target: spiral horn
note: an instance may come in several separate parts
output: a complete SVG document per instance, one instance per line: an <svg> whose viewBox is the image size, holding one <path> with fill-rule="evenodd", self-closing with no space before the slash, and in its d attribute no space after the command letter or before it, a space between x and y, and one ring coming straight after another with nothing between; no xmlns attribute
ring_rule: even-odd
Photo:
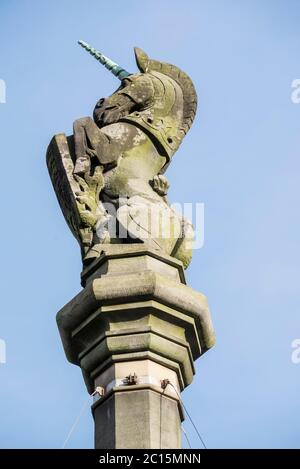
<svg viewBox="0 0 300 469"><path fill-rule="evenodd" d="M115 76L121 81L132 74L128 72L110 59L85 42L81 40L77 42L81 46L103 65Z"/></svg>

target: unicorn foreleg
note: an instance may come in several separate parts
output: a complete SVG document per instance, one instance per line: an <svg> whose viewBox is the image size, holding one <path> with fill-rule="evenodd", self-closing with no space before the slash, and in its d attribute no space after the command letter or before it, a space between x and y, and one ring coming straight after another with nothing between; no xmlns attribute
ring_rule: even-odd
<svg viewBox="0 0 300 469"><path fill-rule="evenodd" d="M73 125L75 146L76 162L74 170L74 174L83 174L86 172L90 172L91 166L91 157L97 157L101 165L111 165L117 162L119 154L118 148L110 138L102 132L90 117L85 117L75 121Z"/></svg>

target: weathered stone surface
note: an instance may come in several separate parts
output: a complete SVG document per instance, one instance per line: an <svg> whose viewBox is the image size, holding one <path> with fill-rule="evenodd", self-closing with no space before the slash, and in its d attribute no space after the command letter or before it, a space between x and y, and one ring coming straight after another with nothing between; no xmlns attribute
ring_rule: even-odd
<svg viewBox="0 0 300 469"><path fill-rule="evenodd" d="M182 263L171 256L163 255L159 249L150 249L147 244L130 244L124 245L112 244L110 245L99 245L94 247L95 251L97 248L97 258L84 269L81 276L83 287L89 282L104 275L126 274L134 272L152 271L181 283L186 284L184 272Z"/></svg>
<svg viewBox="0 0 300 469"><path fill-rule="evenodd" d="M180 425L183 415L181 404L178 398L180 390L176 372L150 359L131 361L124 361L115 363L100 374L95 381L95 386L101 386L104 390L104 397L93 405L93 412L96 424L95 443L96 448L180 448L181 432ZM135 378L137 384L125 385L128 375ZM162 389L161 382L167 379L173 384ZM129 414L128 409L132 409Z"/></svg>
<svg viewBox="0 0 300 469"><path fill-rule="evenodd" d="M54 136L49 145L47 152L47 162L48 168L59 203L65 218L73 234L79 242L82 252L82 256L85 256L93 243L93 230L102 215L104 210L99 200L99 193L103 186L103 177L100 168L96 168L93 175L86 175L85 179L74 174L75 155L74 154L74 143L72 138L68 138L63 134L59 134Z"/></svg>
<svg viewBox="0 0 300 469"><path fill-rule="evenodd" d="M103 365L122 360L122 356L126 353L126 360L135 360L145 351L152 354L156 362L166 364L165 359L176 370L182 388L191 383L194 371L193 361L214 344L214 335L206 298L185 285L182 268L178 261L174 262L166 256L141 249L138 254L130 248L119 259L117 247L102 253L96 264L88 269L89 275L97 277L90 280L85 277L86 287L58 313L57 320L66 355L71 362L81 366L89 392L94 390L94 380L103 369Z"/></svg>
<svg viewBox="0 0 300 469"><path fill-rule="evenodd" d="M99 254L99 245L111 244L146 243L152 249L157 249L182 261L185 267L189 264L192 254L193 228L190 222L171 207L166 198L169 183L163 174L194 120L197 104L197 96L192 82L186 74L175 66L151 59L141 49L135 48L137 65L141 73L131 74L116 65L108 68L114 73L118 69L121 86L109 97L100 99L94 108L93 118L87 117L76 120L73 125L74 135L68 138L63 134L53 137L47 152L47 164L54 188L62 210L70 228L80 244L85 265ZM112 62L96 50L81 42L84 48L105 65Z"/></svg>
<svg viewBox="0 0 300 469"><path fill-rule="evenodd" d="M181 386L179 382L176 370L173 370L167 366L167 362L163 365L153 361L154 355L149 354L149 358L144 359L138 358L138 360L114 362L111 366L107 367L99 374L95 380L95 387L100 386L104 389L106 394L116 387L128 384L126 377L131 376L136 376L136 385L150 385L158 392L162 392L167 396L171 397L178 400L178 395L181 390ZM169 386L164 390L162 390L161 381L168 379L174 386ZM131 384L131 389L135 389Z"/></svg>
<svg viewBox="0 0 300 469"><path fill-rule="evenodd" d="M192 251L193 228L190 222L172 208L166 199L169 183L163 174L193 121L196 111L197 99L194 87L189 77L177 67L151 59L140 49L135 49L137 65L141 73L131 74L82 41L81 45L121 81L121 86L110 97L98 101L94 110L94 121L89 117L78 119L73 124L74 135L67 138L64 134L56 135L49 144L47 155L48 169L61 209L72 232L80 244L83 262L81 280L83 288L57 315L57 322L66 356L70 362L80 366L89 393L94 395L93 413L95 421L95 448L180 448L182 411L179 392L192 382L194 371L194 361L214 344L214 334L206 297L186 286L184 271L191 259Z"/></svg>
<svg viewBox="0 0 300 469"><path fill-rule="evenodd" d="M105 400L96 404L93 409L95 421L97 422L95 434L95 448L100 449L112 449L116 448L121 449L175 449L181 448L181 421L179 408L176 400L157 391L150 386L146 387L140 386L134 386L134 390L127 387L117 388L107 396Z"/></svg>
<svg viewBox="0 0 300 469"><path fill-rule="evenodd" d="M179 342L179 340L175 341L172 336L161 337L161 331L156 331L149 328L148 332L144 332L142 327L132 333L128 330L122 331L114 335L107 333L104 339L90 350L84 355L80 357L80 363L81 369L92 378L97 376L97 366L109 357L117 357L122 358L122 353L127 353L127 358L130 353L131 360L137 357L136 352L140 352L147 350L155 354L159 357L163 357L178 364L180 368L183 379L186 386L192 382L194 371L193 361L188 343L184 341ZM93 379L91 379L91 390L93 390Z"/></svg>
<svg viewBox="0 0 300 469"><path fill-rule="evenodd" d="M185 285L178 284L150 271L141 273L133 274L111 278L103 278L94 280L58 313L57 319L67 357L72 363L77 361L69 346L70 331L77 327L93 313L99 314L100 308L110 304L117 303L123 298L123 303L131 303L135 301L142 301L146 299L153 299L186 314L194 319L200 338L202 350L204 351L211 347L214 343L214 337L206 298Z"/></svg>

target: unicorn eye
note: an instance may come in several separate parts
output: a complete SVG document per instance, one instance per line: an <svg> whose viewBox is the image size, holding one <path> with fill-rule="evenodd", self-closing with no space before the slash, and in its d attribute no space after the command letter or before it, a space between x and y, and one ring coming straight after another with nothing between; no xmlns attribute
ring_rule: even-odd
<svg viewBox="0 0 300 469"><path fill-rule="evenodd" d="M97 109L99 107L101 107L105 100L104 98L103 98L99 100L96 105Z"/></svg>

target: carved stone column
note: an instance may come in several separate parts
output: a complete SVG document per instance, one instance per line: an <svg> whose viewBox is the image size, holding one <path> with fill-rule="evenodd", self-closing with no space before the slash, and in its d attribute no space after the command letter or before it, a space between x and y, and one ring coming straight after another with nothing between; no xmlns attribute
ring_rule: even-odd
<svg viewBox="0 0 300 469"><path fill-rule="evenodd" d="M179 394L193 381L194 361L215 343L206 297L186 286L183 268L188 266L192 256L193 224L170 205L167 199L168 181L164 174L194 119L197 106L197 95L191 78L176 66L150 58L142 49L134 48L139 73L130 73L82 40L80 45L118 78L122 83L112 95L97 102L92 117L78 118L73 124L74 136L67 137L63 134L55 135L47 150L47 163L53 186L66 221L80 245L84 269L82 273L83 290L58 313L57 321L67 359L81 368L88 391L95 399L92 409L95 422L95 448L180 448L182 412Z"/></svg>
<svg viewBox="0 0 300 469"><path fill-rule="evenodd" d="M186 285L183 268L181 262L158 251L150 250L143 244L113 245L104 246L101 255L82 272L83 290L57 313L57 321L66 356L70 362L80 366L89 394L95 393L92 409L95 422L95 447L103 449L120 448L181 448L181 422L184 418L179 398L180 392L192 382L194 371L194 361L214 344L214 335L206 298Z"/></svg>

